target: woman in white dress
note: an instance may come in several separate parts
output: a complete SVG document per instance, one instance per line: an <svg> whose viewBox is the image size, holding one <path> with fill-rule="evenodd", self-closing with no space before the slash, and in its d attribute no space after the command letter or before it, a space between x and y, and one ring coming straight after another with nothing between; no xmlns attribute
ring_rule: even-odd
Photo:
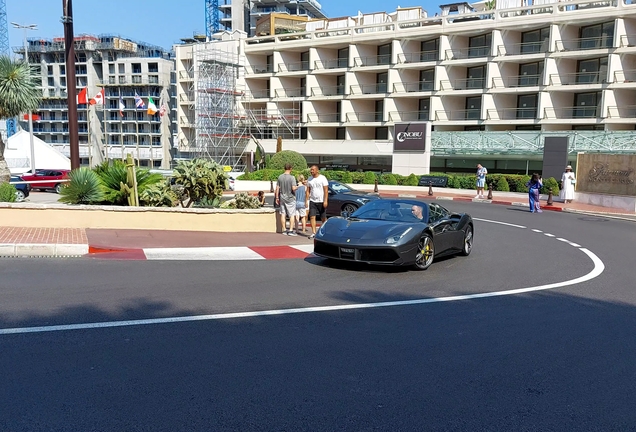
<svg viewBox="0 0 636 432"><path fill-rule="evenodd" d="M576 179L575 175L570 164L566 168L564 173L562 174L560 198L566 203L571 203L574 198L574 194Z"/></svg>

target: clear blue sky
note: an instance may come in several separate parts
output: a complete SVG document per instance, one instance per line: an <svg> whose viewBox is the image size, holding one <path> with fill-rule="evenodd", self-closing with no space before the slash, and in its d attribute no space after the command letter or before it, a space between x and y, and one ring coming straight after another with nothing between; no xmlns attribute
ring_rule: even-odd
<svg viewBox="0 0 636 432"><path fill-rule="evenodd" d="M168 49L182 37L191 36L194 32L204 33L204 0L74 0L73 5L75 35L85 33L94 34L113 33L163 47ZM60 19L62 12L62 0L6 0L7 21L24 25L38 24L38 31L28 31L29 37L40 37L48 39L63 36L63 29ZM321 0L322 7L328 16L335 17L357 15L358 11L365 13L382 11L393 12L397 6L405 7L422 5L431 15L438 11L438 3L408 0ZM9 35L11 47L23 45L24 31L14 29L9 23Z"/></svg>

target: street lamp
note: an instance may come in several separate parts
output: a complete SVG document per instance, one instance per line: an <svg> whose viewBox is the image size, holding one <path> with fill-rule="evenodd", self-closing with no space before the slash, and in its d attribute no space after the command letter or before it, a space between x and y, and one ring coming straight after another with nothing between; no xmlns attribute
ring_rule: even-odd
<svg viewBox="0 0 636 432"><path fill-rule="evenodd" d="M33 131L32 112L28 112L28 120L30 139L30 152L31 156L30 160L31 172L35 175L35 157L34 144ZM15 28L24 30L24 59L27 64L29 64L28 55L27 30L37 30L37 24L25 25L21 25L11 21L11 25Z"/></svg>

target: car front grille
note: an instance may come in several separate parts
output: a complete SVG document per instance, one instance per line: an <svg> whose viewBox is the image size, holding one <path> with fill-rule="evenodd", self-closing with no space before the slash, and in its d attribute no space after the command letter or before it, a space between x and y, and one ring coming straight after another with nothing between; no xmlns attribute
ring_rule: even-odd
<svg viewBox="0 0 636 432"><path fill-rule="evenodd" d="M347 260L369 262L378 262L389 263L394 262L399 259L399 255L394 249L388 248L365 248L359 249L355 248L341 247L325 243L317 240L314 245L314 253L321 256Z"/></svg>
<svg viewBox="0 0 636 432"><path fill-rule="evenodd" d="M315 241L314 246L314 253L318 254L318 255L336 258L339 258L339 248L336 246L324 243L319 241Z"/></svg>
<svg viewBox="0 0 636 432"><path fill-rule="evenodd" d="M394 249L384 248L379 248L375 249L360 249L360 261L377 262L392 262L396 261L399 257L397 253Z"/></svg>

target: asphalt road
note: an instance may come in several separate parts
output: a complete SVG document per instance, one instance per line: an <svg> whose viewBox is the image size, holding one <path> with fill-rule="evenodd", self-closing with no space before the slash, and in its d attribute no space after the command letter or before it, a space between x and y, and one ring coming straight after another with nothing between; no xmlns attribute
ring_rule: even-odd
<svg viewBox="0 0 636 432"><path fill-rule="evenodd" d="M634 383L636 376L636 296L633 283L636 230L631 222L551 212L532 214L520 208L449 202L451 210L471 212L475 218L518 224L526 229L477 220L473 255L439 260L426 272L374 269L364 266L328 266L320 259L242 262L180 262L7 259L0 261L0 329L218 314L215 318L192 321L102 328L0 335L0 371L3 377L0 398L0 430L19 431L223 431L443 430L494 431L635 430ZM600 270L601 274L589 280L542 291L461 300L408 304L414 300L497 292L570 281ZM327 306L374 305L392 301L405 303L390 306L321 311L302 308ZM232 319L222 313L278 311ZM595 262L572 242L591 251L599 259Z"/></svg>

